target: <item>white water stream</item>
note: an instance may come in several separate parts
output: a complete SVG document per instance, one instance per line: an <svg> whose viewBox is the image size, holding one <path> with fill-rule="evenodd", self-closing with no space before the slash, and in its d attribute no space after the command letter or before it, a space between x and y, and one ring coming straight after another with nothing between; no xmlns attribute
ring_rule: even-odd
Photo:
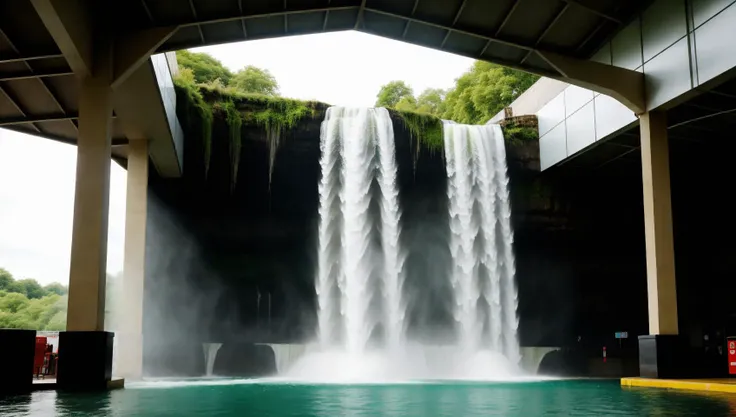
<svg viewBox="0 0 736 417"><path fill-rule="evenodd" d="M321 180L319 186L319 237L317 278L319 347L294 366L300 376L331 373L327 378L341 379L412 378L421 377L490 378L514 375L520 362L517 334L517 295L514 278L515 271L504 140L499 126L474 126L445 123L444 132L450 236L448 244L453 259L448 279L451 283L457 339L456 344L439 348L422 345L407 339L405 318L407 314L403 284L405 254L400 245L401 219L393 127L389 113L384 108L328 108L321 130Z"/></svg>

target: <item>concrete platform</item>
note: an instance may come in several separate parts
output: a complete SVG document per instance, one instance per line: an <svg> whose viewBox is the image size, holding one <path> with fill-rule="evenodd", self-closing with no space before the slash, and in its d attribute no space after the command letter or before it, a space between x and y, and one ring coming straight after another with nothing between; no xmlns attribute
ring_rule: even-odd
<svg viewBox="0 0 736 417"><path fill-rule="evenodd" d="M57 390L57 382L55 378L37 379L34 378L32 387L32 391L36 391ZM125 382L124 378L117 377L113 377L112 380L107 383L107 390L113 390L120 389L124 388Z"/></svg>
<svg viewBox="0 0 736 417"><path fill-rule="evenodd" d="M688 379L684 380L668 379L655 379L635 377L621 379L621 386L630 387L646 387L670 389L682 390L703 391L715 392L736 393L736 378L732 379Z"/></svg>

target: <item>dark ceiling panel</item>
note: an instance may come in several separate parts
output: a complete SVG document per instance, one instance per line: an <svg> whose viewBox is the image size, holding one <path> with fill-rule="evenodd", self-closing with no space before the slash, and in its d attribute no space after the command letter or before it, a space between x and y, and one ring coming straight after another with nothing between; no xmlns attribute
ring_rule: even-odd
<svg viewBox="0 0 736 417"><path fill-rule="evenodd" d="M496 1L474 0L468 0L457 24L457 27L489 35L495 34L496 30L500 25L517 0L502 0Z"/></svg>
<svg viewBox="0 0 736 417"><path fill-rule="evenodd" d="M354 28L356 20L358 16L358 9L347 9L345 10L334 10L330 11L328 21L326 26L326 30L330 31L349 30Z"/></svg>
<svg viewBox="0 0 736 417"><path fill-rule="evenodd" d="M414 6L417 0L367 0L366 5L367 8L373 8L404 16L411 16Z"/></svg>
<svg viewBox="0 0 736 417"><path fill-rule="evenodd" d="M304 34L321 32L323 27L325 14L327 12L313 12L311 13L304 13L289 15L288 18L288 28L290 34Z"/></svg>
<svg viewBox="0 0 736 417"><path fill-rule="evenodd" d="M251 19L246 19L246 26L249 38L260 38L284 36L286 32L285 31L283 16L275 16L270 17Z"/></svg>
<svg viewBox="0 0 736 417"><path fill-rule="evenodd" d="M527 44L533 44L552 20L563 5L559 0L519 0L519 5L516 10L509 18L501 34L503 38L509 38L523 41Z"/></svg>
<svg viewBox="0 0 736 417"><path fill-rule="evenodd" d="M462 2L462 0L420 0L415 13L415 17L430 22L437 23L449 26L451 25Z"/></svg>
<svg viewBox="0 0 736 417"><path fill-rule="evenodd" d="M229 21L217 23L201 25L202 32L206 42L209 44L213 44L230 42L234 39L244 40L243 27L240 20L236 20L234 21Z"/></svg>
<svg viewBox="0 0 736 417"><path fill-rule="evenodd" d="M454 32L447 37L444 48L446 51L456 53L461 55L477 57L483 49L487 43L487 40L476 37Z"/></svg>
<svg viewBox="0 0 736 417"><path fill-rule="evenodd" d="M589 34L598 26L602 23L603 19L581 8L572 6L568 6L557 21L552 26L541 41L541 45L546 45L553 46L553 49L560 49L573 50L584 41Z"/></svg>
<svg viewBox="0 0 736 417"><path fill-rule="evenodd" d="M527 53L527 51L522 49L495 42L490 42L484 53L480 58L491 61L498 60L502 62L510 62L517 63L521 61Z"/></svg>
<svg viewBox="0 0 736 417"><path fill-rule="evenodd" d="M62 113L53 99L41 83L40 79L23 79L5 83L2 88L14 98L16 102L27 115L40 115L57 114Z"/></svg>
<svg viewBox="0 0 736 417"><path fill-rule="evenodd" d="M420 45L435 48L439 48L445 36L447 31L439 28L419 23L412 23L407 30L405 37L406 41Z"/></svg>
<svg viewBox="0 0 736 417"><path fill-rule="evenodd" d="M406 20L386 15L366 11L364 14L364 27L366 32L395 39L399 39L402 37L406 24Z"/></svg>

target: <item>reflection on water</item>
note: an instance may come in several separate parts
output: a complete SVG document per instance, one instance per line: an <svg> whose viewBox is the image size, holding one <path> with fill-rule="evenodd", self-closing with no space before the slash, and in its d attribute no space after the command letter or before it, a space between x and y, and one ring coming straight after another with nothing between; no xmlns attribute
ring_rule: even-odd
<svg viewBox="0 0 736 417"><path fill-rule="evenodd" d="M128 389L98 394L82 394L43 392L0 399L0 415L15 416L199 416L203 415L234 416L306 416L323 417L346 416L356 417L369 416L569 416L607 415L612 416L706 416L711 417L736 415L736 396L727 394L675 392L657 389L622 389L616 381L567 380L514 383L426 383L379 385L318 385L236 380L204 380L174 381L137 384Z"/></svg>

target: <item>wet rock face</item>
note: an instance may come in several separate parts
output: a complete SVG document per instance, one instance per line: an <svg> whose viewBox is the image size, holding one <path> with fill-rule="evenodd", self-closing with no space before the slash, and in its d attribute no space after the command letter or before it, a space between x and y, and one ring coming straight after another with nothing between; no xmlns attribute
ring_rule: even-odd
<svg viewBox="0 0 736 417"><path fill-rule="evenodd" d="M245 127L237 184L232 185L227 125L215 120L210 168L205 177L201 140L190 137L185 142L185 167L183 179L165 179L152 176L150 181L146 297L146 361L153 362L167 354L167 340L244 343L263 342L299 342L311 337L316 326L314 282L318 220L319 140L321 117L300 122L296 129L283 134L274 162L272 179L269 184L269 143L263 129ZM522 344L559 345L580 331L576 319L587 306L581 301L581 292L594 290L584 280L596 275L612 276L595 265L605 261L589 249L611 249L604 256L617 258L619 280L640 278L636 271L640 261L618 243L629 238L629 221L622 222L614 211L625 206L639 207L628 194L612 207L596 202L592 179L540 174L538 141L506 143L519 292L520 337ZM418 147L400 121L394 121L402 218L402 238L411 272L407 280L436 287L435 298L417 301L415 319L431 323L444 320L441 311L449 307L442 295L442 264L449 262L447 219L446 178L443 154ZM596 258L580 267L580 258ZM600 234L612 230L605 240Z"/></svg>

